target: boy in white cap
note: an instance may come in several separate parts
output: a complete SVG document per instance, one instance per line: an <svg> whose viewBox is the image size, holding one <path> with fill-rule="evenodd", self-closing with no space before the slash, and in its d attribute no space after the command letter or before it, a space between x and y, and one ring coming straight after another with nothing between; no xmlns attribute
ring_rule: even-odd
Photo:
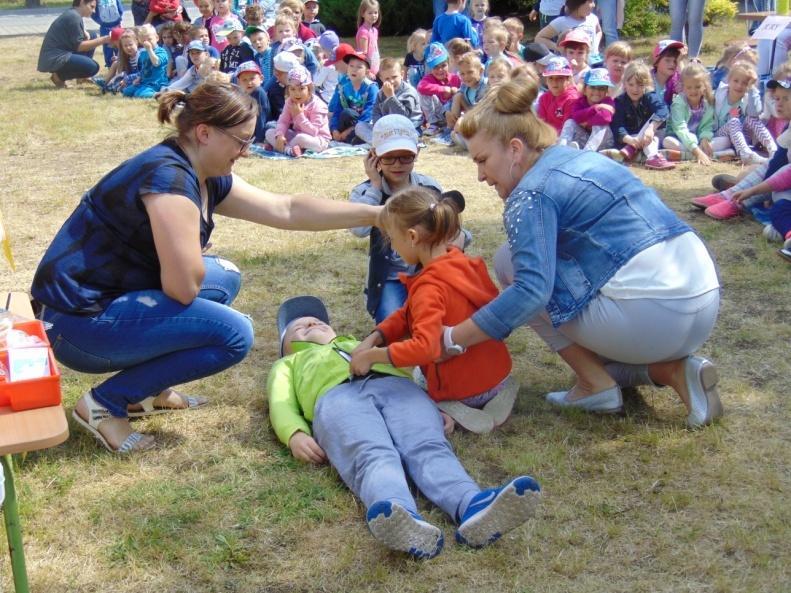
<svg viewBox="0 0 791 593"><path fill-rule="evenodd" d="M285 91L287 84L287 76L289 71L294 67L299 65L299 61L293 53L289 52L280 52L273 58L273 72L274 76L267 81L264 88L268 98L270 107L270 117L269 121L272 127L275 125L274 120L278 119L281 113L285 103Z"/></svg>
<svg viewBox="0 0 791 593"><path fill-rule="evenodd" d="M388 364L376 364L365 377L349 376L349 359L360 342L349 336L338 336L329 324L329 316L323 303L317 297L300 296L282 303L277 316L281 358L272 366L267 383L270 419L275 433L297 459L316 464L329 461L353 493L359 497L367 509L366 520L372 535L388 548L406 553L415 558L428 559L439 554L445 541L442 530L422 519L408 484L407 474L427 498L446 512L458 525L454 536L459 543L478 548L492 543L505 533L523 524L533 515L540 500L540 486L531 476L519 476L499 488L481 490L461 465L443 433L443 423L434 402L401 371Z"/></svg>
<svg viewBox="0 0 791 593"><path fill-rule="evenodd" d="M253 59L254 53L251 47L247 44L242 43L244 28L236 21L231 21L227 27L222 29L220 33L225 35L228 42L227 46L222 51L220 57L220 70L225 73L234 73L241 63Z"/></svg>

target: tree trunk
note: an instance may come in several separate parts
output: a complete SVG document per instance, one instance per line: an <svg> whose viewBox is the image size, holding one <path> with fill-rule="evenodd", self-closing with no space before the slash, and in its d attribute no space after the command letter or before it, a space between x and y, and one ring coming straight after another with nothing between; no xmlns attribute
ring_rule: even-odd
<svg viewBox="0 0 791 593"><path fill-rule="evenodd" d="M40 8L41 6L41 0L25 0L25 7L28 8Z"/></svg>

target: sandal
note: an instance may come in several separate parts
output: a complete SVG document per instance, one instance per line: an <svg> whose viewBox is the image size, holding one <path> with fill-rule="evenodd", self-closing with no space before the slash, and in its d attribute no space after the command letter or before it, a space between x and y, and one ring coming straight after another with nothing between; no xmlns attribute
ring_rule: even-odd
<svg viewBox="0 0 791 593"><path fill-rule="evenodd" d="M83 396L88 408L89 418L87 421L77 413L76 407L72 412L72 416L77 423L90 432L103 444L108 451L115 453L124 454L151 449L154 445L153 442L148 445L139 445L145 435L138 432L131 433L117 449L114 449L104 435L99 431L99 427L102 421L111 417L109 411L96 402L89 391Z"/></svg>
<svg viewBox="0 0 791 593"><path fill-rule="evenodd" d="M142 410L132 411L128 411L128 418L138 418L168 413L175 412L193 410L205 406L209 401L205 398L201 397L185 396L174 390L170 391L177 395L183 402L187 404L186 407L180 408L155 406L155 398L153 395L137 403L142 406Z"/></svg>
<svg viewBox="0 0 791 593"><path fill-rule="evenodd" d="M443 412L449 416L458 424L469 431L478 434L485 434L491 432L495 426L495 421L493 417L483 410L477 409L455 400L445 400L436 403L437 407Z"/></svg>
<svg viewBox="0 0 791 593"><path fill-rule="evenodd" d="M519 383L510 375L497 387L501 387L500 391L488 402L481 409L493 418L495 428L499 427L509 418L516 400L519 388Z"/></svg>

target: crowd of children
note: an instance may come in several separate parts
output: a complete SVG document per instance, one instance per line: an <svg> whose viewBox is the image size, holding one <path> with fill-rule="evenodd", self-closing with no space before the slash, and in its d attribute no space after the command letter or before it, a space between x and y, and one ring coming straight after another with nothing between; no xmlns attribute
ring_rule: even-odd
<svg viewBox="0 0 791 593"><path fill-rule="evenodd" d="M785 92L784 81L791 79L791 63L780 66L773 75L777 83L764 89L757 72L758 54L742 41L728 46L711 72L696 61L685 61L686 47L681 41L661 40L647 59L634 61L631 47L622 40L601 48L602 35L593 0L569 0L547 4L541 15L542 26L533 43L525 40L522 20L488 17L488 0L448 0L446 11L435 19L431 29L418 29L409 36L404 61L380 57L378 36L383 14L376 0L360 1L354 45L344 43L318 19L320 0L282 0L278 3L249 2L237 11L229 0L194 0L201 15L191 26L164 0L151 4L150 23L134 29L120 29L117 0L104 0L93 17L113 38L105 59L109 67L100 83L104 91L140 98L155 97L161 90L174 89L189 93L205 79L227 78L254 94L261 108L255 139L268 149L299 157L304 151L323 151L333 142L370 144L375 122L391 114L407 117L420 137L438 135L464 149L464 141L454 130L464 115L494 86L511 79L535 79L542 89L534 107L538 116L556 129L559 143L600 152L621 163L641 163L652 170L672 170L678 160L692 160L705 165L718 158L766 168L779 149L778 140L789 121L777 97ZM743 210L742 200L725 199L706 205L706 214L717 219L733 218Z"/></svg>

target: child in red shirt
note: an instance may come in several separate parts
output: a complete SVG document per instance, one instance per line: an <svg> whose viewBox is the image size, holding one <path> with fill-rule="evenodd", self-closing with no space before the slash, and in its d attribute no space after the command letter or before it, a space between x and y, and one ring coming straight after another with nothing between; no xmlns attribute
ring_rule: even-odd
<svg viewBox="0 0 791 593"><path fill-rule="evenodd" d="M571 108L575 101L580 98L580 93L573 83L573 72L567 59L562 57L556 57L547 61L543 74L548 90L541 95L538 101L537 112L538 117L555 128L558 133L562 132L563 125L571 116Z"/></svg>
<svg viewBox="0 0 791 593"><path fill-rule="evenodd" d="M386 202L378 224L387 234L393 247L407 264L422 264L422 269L413 276L400 275L408 293L406 304L380 323L352 354L351 369L354 374L366 374L373 364L384 361L398 367L419 366L427 382L428 394L446 414L446 425L452 426L451 418L474 432L487 432L507 420L519 387L510 376L511 360L505 343L491 339L471 347L460 354L439 362L444 346L451 349L460 347L446 343L444 328L463 321L498 295L482 259L469 257L451 245L460 230L459 214L461 198L457 192L439 195L431 190L413 186L398 192Z"/></svg>

